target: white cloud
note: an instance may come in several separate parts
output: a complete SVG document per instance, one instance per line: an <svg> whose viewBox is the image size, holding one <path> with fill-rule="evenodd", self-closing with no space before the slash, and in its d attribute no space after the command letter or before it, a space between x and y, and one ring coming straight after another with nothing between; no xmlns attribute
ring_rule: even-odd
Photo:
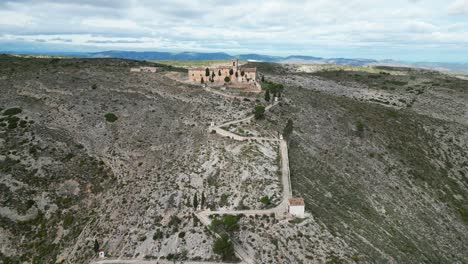
<svg viewBox="0 0 468 264"><path fill-rule="evenodd" d="M0 40L14 40L32 42L43 39L47 43L91 47L134 49L186 49L235 52L240 51L265 53L270 51L277 54L323 50L353 50L372 47L384 51L397 47L405 47L416 50L424 44L435 48L451 45L468 45L466 38L468 34L468 20L459 17L455 19L442 11L447 9L446 1L441 0L418 1L414 0L327 0L307 1L293 0L249 1L201 0L197 1L175 0L117 0L113 1L99 0L70 1L64 0L8 0L0 2L0 30L4 35ZM449 8L450 14L461 14L468 11L467 0L459 0L452 3Z"/></svg>
<svg viewBox="0 0 468 264"><path fill-rule="evenodd" d="M449 5L448 10L449 14L454 15L459 15L468 14L468 0L458 0L453 2Z"/></svg>
<svg viewBox="0 0 468 264"><path fill-rule="evenodd" d="M4 11L0 10L0 27L9 26L20 27L24 27L32 25L33 21L33 17L27 14L24 14L12 11Z"/></svg>

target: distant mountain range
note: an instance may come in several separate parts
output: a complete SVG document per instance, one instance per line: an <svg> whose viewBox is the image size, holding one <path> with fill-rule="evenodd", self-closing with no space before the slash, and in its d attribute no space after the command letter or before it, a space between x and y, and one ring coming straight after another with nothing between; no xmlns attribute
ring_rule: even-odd
<svg viewBox="0 0 468 264"><path fill-rule="evenodd" d="M213 53L195 52L165 52L145 51L141 52L133 51L101 51L103 52L83 53L72 52L68 53L55 53L52 55L66 55L75 57L96 58L118 58L138 60L226 60L236 58L246 61L256 61L295 64L333 64L359 66L375 65L386 66L411 67L422 68L458 74L468 75L468 63L453 63L431 62L411 62L388 60L379 60L360 58L326 58L310 56L296 55L284 57L280 56L273 56L257 54L250 54L232 55L222 52Z"/></svg>
<svg viewBox="0 0 468 264"><path fill-rule="evenodd" d="M257 54L250 54L232 55L222 52L214 53L192 52L182 52L178 53L166 52L146 52L124 51L105 51L101 52L81 54L85 57L98 58L120 58L140 60L221 60L237 58L241 60L282 63L297 64L327 64L350 65L356 66L377 65L388 66L411 67L423 68L461 74L468 74L468 63L450 63L428 62L410 62L387 60L379 60L355 58L354 59L346 58L324 58L320 57L296 55L284 57L278 56L273 56Z"/></svg>
<svg viewBox="0 0 468 264"><path fill-rule="evenodd" d="M184 52L177 53L165 52L146 52L124 51L102 51L104 52L89 53L85 56L96 58L120 58L140 60L221 60L237 58L241 60L269 62L284 63L322 63L339 64L360 66L378 62L377 60L365 59L357 59L335 58L329 59L318 57L297 55L284 57L255 54L230 55L222 52L216 53Z"/></svg>

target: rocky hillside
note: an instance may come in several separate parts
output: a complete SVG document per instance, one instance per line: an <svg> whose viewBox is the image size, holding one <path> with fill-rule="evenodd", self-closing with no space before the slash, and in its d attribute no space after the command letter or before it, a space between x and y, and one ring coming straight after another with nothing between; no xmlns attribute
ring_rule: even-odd
<svg viewBox="0 0 468 264"><path fill-rule="evenodd" d="M468 261L468 202L468 82L434 72L389 68L383 68L377 73L342 71L320 71L305 73L294 70L287 72L265 65L266 78L286 85L284 107L271 115L272 121L285 123L288 118L294 120L295 129L290 141L290 157L293 191L306 199L307 210L334 235L341 238L357 252L356 260L375 263L464 263Z"/></svg>
<svg viewBox="0 0 468 264"><path fill-rule="evenodd" d="M281 196L278 146L268 142L235 142L208 132L207 126L246 117L261 99L242 100L223 97L194 86L177 82L167 77L169 71L184 71L161 65L159 73L129 73L130 67L149 63L115 59L41 59L0 56L0 263L89 263L98 257L95 250L103 250L111 258L221 261L221 257L213 252L214 237L194 216L195 208L228 209L256 209L274 206ZM302 71L298 68L273 64L255 64L267 80L285 84L281 105L267 113L265 119L248 125L227 128L238 134L270 135L282 129L289 118L294 121L294 130L289 144L292 187L295 194L304 197L309 218L279 221L272 217L240 217L232 236L262 263L460 263L467 262L468 218L468 175L467 82L433 72L382 68L381 73L337 71Z"/></svg>
<svg viewBox="0 0 468 264"><path fill-rule="evenodd" d="M204 195L204 207L216 208L261 207L260 197L271 195L280 188L275 165L277 150L268 144L252 143L239 146L206 132L211 121L218 123L243 117L251 112L254 102L224 99L210 94L197 87L178 84L164 76L166 67L159 74L129 73L129 67L145 63L111 59L91 60L24 59L5 56L0 59L1 112L0 141L1 152L0 161L0 224L1 258L3 262L68 263L87 263L96 256L94 249L95 240L108 256L121 257L199 259L219 259L212 251L212 236L193 217L195 194L200 202Z"/></svg>

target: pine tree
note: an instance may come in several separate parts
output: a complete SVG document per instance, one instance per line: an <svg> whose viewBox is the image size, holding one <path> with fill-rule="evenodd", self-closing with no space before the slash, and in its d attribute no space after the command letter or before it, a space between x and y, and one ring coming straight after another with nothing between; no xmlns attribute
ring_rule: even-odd
<svg viewBox="0 0 468 264"><path fill-rule="evenodd" d="M287 138L292 134L293 130L293 121L290 119L289 119L283 131L283 136Z"/></svg>
<svg viewBox="0 0 468 264"><path fill-rule="evenodd" d="M213 70L211 77L214 81L214 77L216 76Z"/></svg>
<svg viewBox="0 0 468 264"><path fill-rule="evenodd" d="M193 206L196 210L198 208L198 204L197 193L195 193L193 201Z"/></svg>
<svg viewBox="0 0 468 264"><path fill-rule="evenodd" d="M95 253L98 253L100 249L100 246L98 241L96 240L98 239L95 239L94 244L94 249Z"/></svg>
<svg viewBox="0 0 468 264"><path fill-rule="evenodd" d="M205 204L206 200L205 194L206 193L202 192L201 203L201 208L203 208Z"/></svg>
<svg viewBox="0 0 468 264"><path fill-rule="evenodd" d="M238 72L236 70L235 75L235 77L238 78L239 76Z"/></svg>
<svg viewBox="0 0 468 264"><path fill-rule="evenodd" d="M221 76L222 74L220 70L218 72L218 76Z"/></svg>
<svg viewBox="0 0 468 264"><path fill-rule="evenodd" d="M229 74L232 76L234 73L233 69L230 69Z"/></svg>
<svg viewBox="0 0 468 264"><path fill-rule="evenodd" d="M269 90L266 90L265 95L265 101L270 102L270 94Z"/></svg>
<svg viewBox="0 0 468 264"><path fill-rule="evenodd" d="M210 76L210 72L209 68L206 68L205 71L205 75L206 77Z"/></svg>
<svg viewBox="0 0 468 264"><path fill-rule="evenodd" d="M202 85L204 82L204 78L202 76L201 81Z"/></svg>

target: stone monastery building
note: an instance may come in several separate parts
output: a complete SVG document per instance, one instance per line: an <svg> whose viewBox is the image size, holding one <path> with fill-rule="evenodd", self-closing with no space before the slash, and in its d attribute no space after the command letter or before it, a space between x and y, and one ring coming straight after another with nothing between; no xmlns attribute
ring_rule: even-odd
<svg viewBox="0 0 468 264"><path fill-rule="evenodd" d="M188 70L188 77L190 81L197 83L204 83L211 84L209 83L224 84L225 82L225 78L229 77L231 83L237 86L243 86L248 87L257 85L257 72L256 68L239 67L237 59L233 59L230 66L219 66L215 68L209 68L209 76L206 76L206 68L201 67L197 68L192 68Z"/></svg>

